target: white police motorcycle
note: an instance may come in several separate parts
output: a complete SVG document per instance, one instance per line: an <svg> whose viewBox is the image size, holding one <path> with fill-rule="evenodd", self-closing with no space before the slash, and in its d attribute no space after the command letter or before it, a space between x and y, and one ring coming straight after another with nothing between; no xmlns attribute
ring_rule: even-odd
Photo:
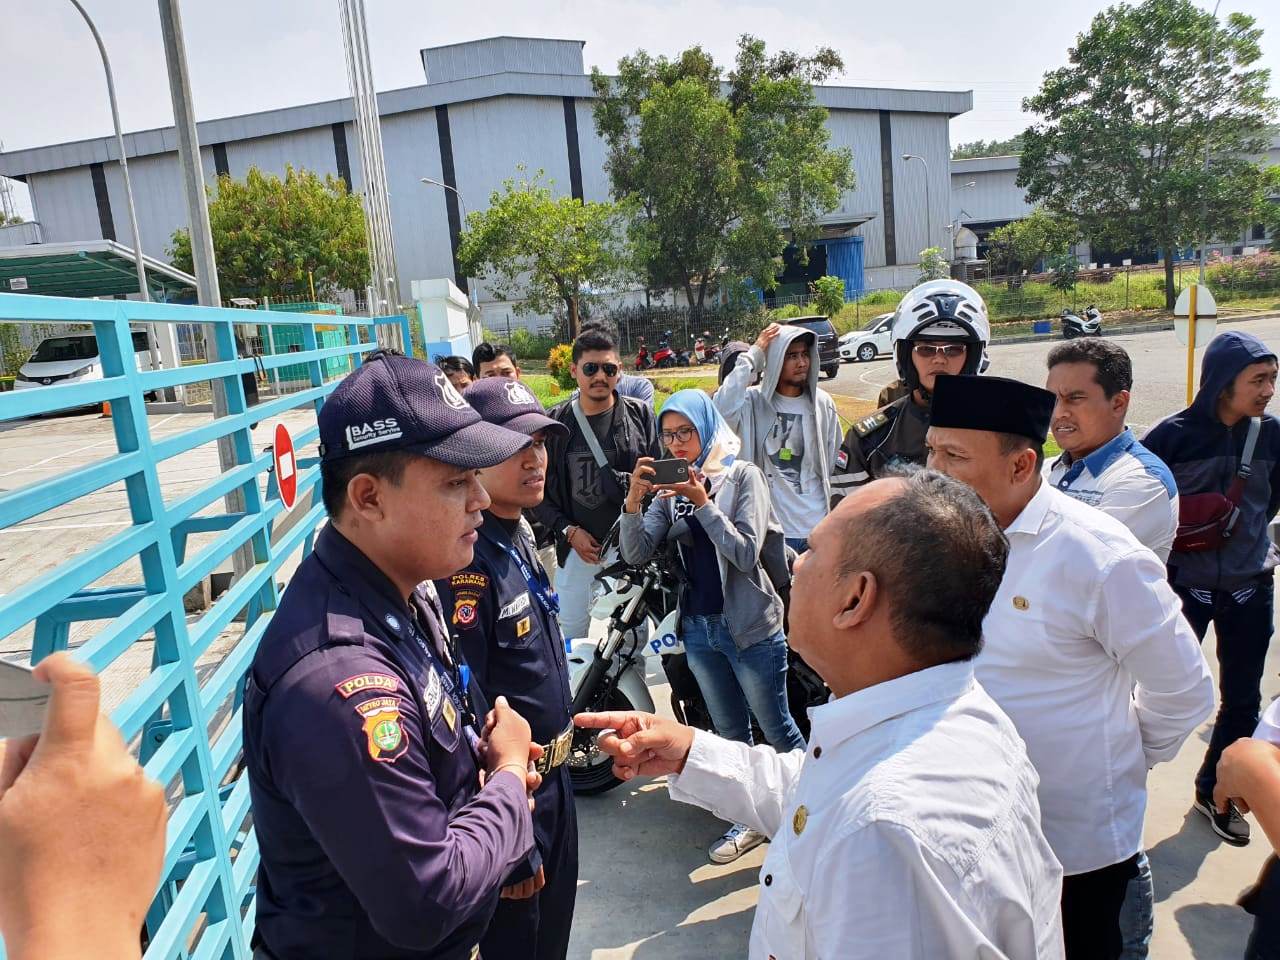
<svg viewBox="0 0 1280 960"><path fill-rule="evenodd" d="M615 563L596 576L605 589L592 606L592 618L608 620L607 634L598 641L582 638L571 642L568 659L570 686L573 693L572 713L622 711L654 712L655 705L647 683L648 670L659 665L671 688L671 711L678 721L706 730L714 729L703 696L689 667L680 636L678 603L684 581L681 566L671 544L642 565ZM612 760L596 747L596 730L575 730L568 764L575 794L586 795L602 793L622 783L612 774ZM804 736L809 731L808 709L829 699L829 691L818 676L795 652L789 650L787 686L791 712ZM765 742L757 727L756 742Z"/></svg>
<svg viewBox="0 0 1280 960"><path fill-rule="evenodd" d="M678 720L710 730L710 722L698 687L688 668L679 631L679 601L681 582L678 565L670 555L661 551L643 565L615 563L596 576L605 589L592 605L592 618L608 620L607 633L599 641L581 638L571 642L568 658L573 713L635 710L653 713L655 706L646 679L650 666L661 666L672 689L671 707ZM577 730L568 762L575 793L586 795L605 792L622 782L613 776L611 760L596 747L594 731Z"/></svg>

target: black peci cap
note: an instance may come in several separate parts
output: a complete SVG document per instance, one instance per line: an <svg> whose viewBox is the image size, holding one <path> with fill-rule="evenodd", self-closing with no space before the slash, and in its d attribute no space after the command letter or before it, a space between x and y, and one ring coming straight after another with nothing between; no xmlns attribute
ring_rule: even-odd
<svg viewBox="0 0 1280 960"><path fill-rule="evenodd" d="M971 375L957 376L940 375L936 379L932 394L930 425L935 427L969 429L1023 436L1043 445L1047 436L1056 400L1052 392L1009 378Z"/></svg>
<svg viewBox="0 0 1280 960"><path fill-rule="evenodd" d="M484 421L451 384L445 373L433 364L387 351L377 351L367 356L362 366L342 380L323 405L318 415L321 460L327 462L365 453L405 449L462 469L478 469L499 465L529 444L529 436Z"/></svg>

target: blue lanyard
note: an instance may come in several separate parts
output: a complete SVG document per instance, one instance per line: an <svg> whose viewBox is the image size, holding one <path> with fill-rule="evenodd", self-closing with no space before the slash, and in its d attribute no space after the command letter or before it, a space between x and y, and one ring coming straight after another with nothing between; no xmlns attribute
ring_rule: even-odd
<svg viewBox="0 0 1280 960"><path fill-rule="evenodd" d="M525 579L527 586L550 616L556 617L560 609L558 594L552 590L544 572L541 577L536 575L513 545L486 535L486 539L502 548L517 566Z"/></svg>

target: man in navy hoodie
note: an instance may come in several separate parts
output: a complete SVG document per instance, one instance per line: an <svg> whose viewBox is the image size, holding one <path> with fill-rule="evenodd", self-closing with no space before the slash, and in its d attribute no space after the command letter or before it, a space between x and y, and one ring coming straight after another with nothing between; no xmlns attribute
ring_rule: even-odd
<svg viewBox="0 0 1280 960"><path fill-rule="evenodd" d="M1230 535L1219 549L1180 553L1176 545L1168 560L1169 580L1181 599L1185 616L1201 640L1212 622L1217 639L1220 704L1210 743L1195 782L1195 806L1209 818L1215 832L1228 842L1241 847L1249 842L1249 826L1232 804L1226 813L1217 812L1213 799L1217 764L1222 751L1237 739L1251 736L1259 718L1261 677L1273 626L1274 593L1273 574L1280 557L1267 532L1280 504L1280 420L1265 411L1276 390L1277 355L1254 335L1234 330L1218 335L1205 350L1200 388L1191 406L1155 425L1142 442L1172 470L1180 498L1203 493L1226 494L1238 472L1251 418L1260 418L1261 427L1239 505L1240 515Z"/></svg>

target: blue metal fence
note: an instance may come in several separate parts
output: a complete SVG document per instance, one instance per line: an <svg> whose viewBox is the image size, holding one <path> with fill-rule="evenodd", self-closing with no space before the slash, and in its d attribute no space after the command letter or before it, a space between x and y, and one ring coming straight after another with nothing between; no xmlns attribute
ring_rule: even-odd
<svg viewBox="0 0 1280 960"><path fill-rule="evenodd" d="M233 324L245 322L243 311L116 301L96 301L0 294L0 323L92 323L100 349L103 379L0 393L0 448L20 430L40 430L13 421L110 402L109 456L0 493L0 530L6 530L123 482L130 521L121 530L59 562L52 570L20 583L0 582L0 642L11 657L29 641L31 663L68 644L73 624L100 620L106 623L72 653L100 673L150 642L150 668L111 713L126 740L134 744L149 776L166 787L171 801L163 879L145 926L146 958L248 958L258 851L251 824L247 778L241 773L241 682L277 601L277 581L309 548L325 512L319 498L315 413L339 379L334 360L353 368L381 340L410 339L406 318L344 319L344 343L320 348L315 327L332 325L332 317L255 314L252 322L302 327L303 351L254 359L237 356ZM213 334L221 360L156 371L137 370L130 323L197 323ZM143 398L163 388L217 380L225 387L228 413L176 434L154 435ZM272 471L270 446L255 448L251 427L271 424L287 413L293 419L298 475L298 507L286 526ZM181 458L226 436L235 448L235 466L177 494L166 488L162 473ZM252 548L253 565L222 597L202 612L186 614L183 597L246 545ZM305 363L311 387L246 408L242 375ZM223 497L237 488L243 494L244 511L222 510ZM119 567L141 569L136 582L119 583ZM210 659L210 649L219 639L226 655Z"/></svg>

